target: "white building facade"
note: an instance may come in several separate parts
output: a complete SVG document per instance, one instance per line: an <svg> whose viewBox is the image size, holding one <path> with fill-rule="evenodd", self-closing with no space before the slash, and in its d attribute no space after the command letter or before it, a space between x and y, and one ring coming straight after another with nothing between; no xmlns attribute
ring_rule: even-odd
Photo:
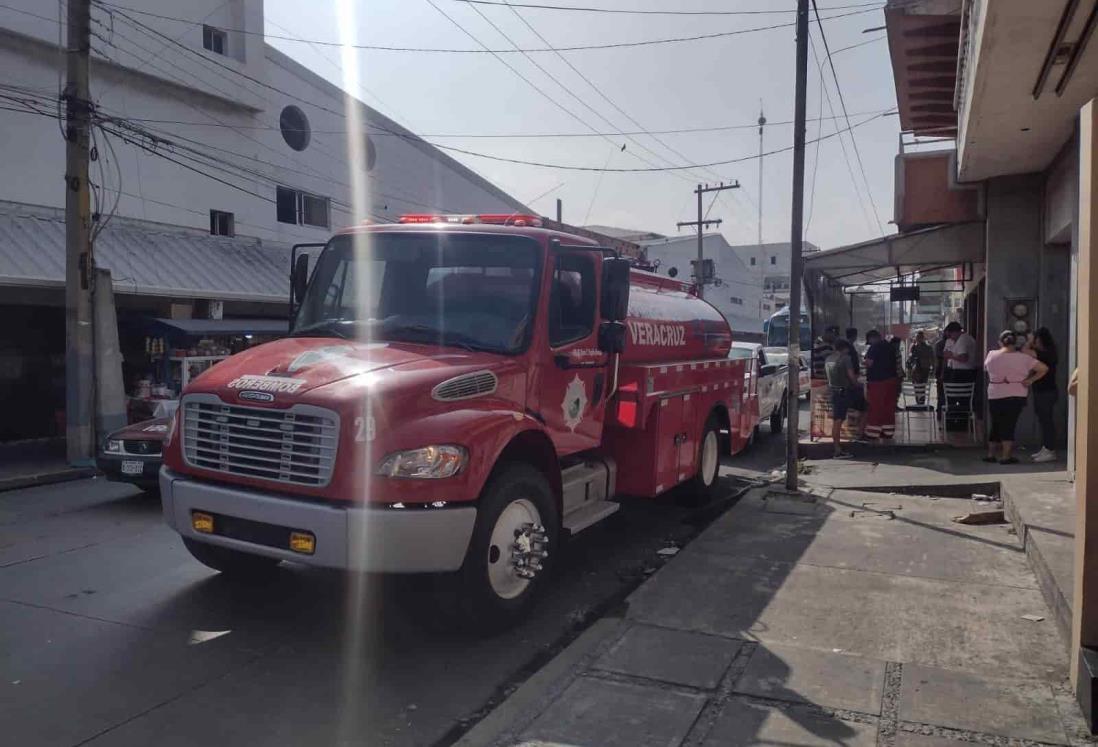
<svg viewBox="0 0 1098 747"><path fill-rule="evenodd" d="M704 297L728 319L735 332L761 332L761 317L759 313L762 296L761 284L751 274L747 266L719 232L703 235L703 253L705 258L714 260L714 282L705 286ZM657 273L688 280L694 275L693 263L697 258L697 235L690 235L639 241L651 263L658 262Z"/></svg>
<svg viewBox="0 0 1098 747"><path fill-rule="evenodd" d="M747 268L748 274L762 290L758 313L765 318L789 304L791 248L790 242L777 242L752 245L739 245L732 248ZM802 250L805 255L820 251L818 247L806 241Z"/></svg>
<svg viewBox="0 0 1098 747"><path fill-rule="evenodd" d="M95 267L110 270L123 356L123 376L128 393L150 364L148 322L158 319L285 320L287 313L290 245L324 240L362 215L383 223L407 213L508 213L529 211L520 202L398 124L350 96L265 42L263 0L131 0L92 3L90 84L92 128L91 181ZM66 26L57 5L34 0L8 0L0 10L0 197L0 313L8 322L0 332L0 401L13 404L0 429L0 441L57 436L64 419L65 142L58 116L65 106L58 96L64 81Z"/></svg>
<svg viewBox="0 0 1098 747"><path fill-rule="evenodd" d="M263 41L263 0L195 0L184 4L161 0L141 0L126 4L143 12L100 3L92 6L91 94L102 128L97 130L95 147L102 164L93 164L93 175L107 208L120 191L116 215L189 228L210 230L212 211L230 214L213 229L284 244L319 240L351 221L352 184L361 179L370 195L365 210L376 221L392 220L407 212L509 212L524 208L515 199L389 119L362 104ZM0 153L8 179L0 180L0 201L63 208L64 145L56 123L30 109L56 114L59 64L57 7L30 0L12 0L13 10L0 8L0 69L5 70L4 110L0 112Z"/></svg>

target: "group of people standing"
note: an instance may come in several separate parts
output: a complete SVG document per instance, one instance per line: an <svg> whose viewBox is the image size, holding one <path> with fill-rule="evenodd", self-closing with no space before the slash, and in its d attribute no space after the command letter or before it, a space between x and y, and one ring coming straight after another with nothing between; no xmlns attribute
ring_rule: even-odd
<svg viewBox="0 0 1098 747"><path fill-rule="evenodd" d="M979 401L980 362L976 340L955 321L946 326L940 338L933 347L920 330L909 347L905 366L902 351L903 341L896 337L886 341L876 329L865 334L865 356L860 356L856 345L857 329L848 329L842 338L837 327L828 327L813 351L813 377L827 381L832 412L832 436L835 458L850 458L850 454L841 448L841 430L850 410L865 415L858 419L856 439L887 441L893 439L904 371L914 384L927 384L933 371L937 387L937 407L940 412L945 402L944 383L973 383L973 396L964 406L974 408ZM1031 392L1035 413L1041 430L1043 446L1032 458L1037 462L1054 461L1056 432L1053 413L1058 396L1055 375L1058 351L1047 327L1026 336L1004 331L999 337L999 348L988 353L982 365L987 375L987 393L990 422L987 460L1007 464L1017 463L1013 450L1015 428ZM929 409L923 389L915 389L915 407Z"/></svg>

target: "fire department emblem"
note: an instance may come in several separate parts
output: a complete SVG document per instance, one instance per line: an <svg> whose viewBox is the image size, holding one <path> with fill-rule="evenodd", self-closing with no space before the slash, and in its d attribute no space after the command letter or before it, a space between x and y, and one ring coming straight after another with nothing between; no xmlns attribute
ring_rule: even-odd
<svg viewBox="0 0 1098 747"><path fill-rule="evenodd" d="M582 420L584 410L588 402L584 383L577 374L567 387L562 405L564 424L573 432Z"/></svg>

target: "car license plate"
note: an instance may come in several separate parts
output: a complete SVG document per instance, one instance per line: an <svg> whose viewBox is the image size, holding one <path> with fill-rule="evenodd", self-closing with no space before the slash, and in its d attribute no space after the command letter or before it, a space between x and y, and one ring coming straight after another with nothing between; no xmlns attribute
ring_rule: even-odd
<svg viewBox="0 0 1098 747"><path fill-rule="evenodd" d="M121 470L124 475L139 475L143 474L143 469L144 465L143 462L134 460L124 460L121 464Z"/></svg>

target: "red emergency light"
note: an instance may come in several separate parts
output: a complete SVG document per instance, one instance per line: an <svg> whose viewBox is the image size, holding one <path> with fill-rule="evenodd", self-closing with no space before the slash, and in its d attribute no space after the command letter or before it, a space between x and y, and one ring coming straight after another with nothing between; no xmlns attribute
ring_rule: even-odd
<svg viewBox="0 0 1098 747"><path fill-rule="evenodd" d="M521 227L525 226L542 227L542 220L538 216L523 214L490 214L468 215L418 214L407 214L399 217L398 222L402 224L423 224L434 223L467 224L510 225Z"/></svg>

